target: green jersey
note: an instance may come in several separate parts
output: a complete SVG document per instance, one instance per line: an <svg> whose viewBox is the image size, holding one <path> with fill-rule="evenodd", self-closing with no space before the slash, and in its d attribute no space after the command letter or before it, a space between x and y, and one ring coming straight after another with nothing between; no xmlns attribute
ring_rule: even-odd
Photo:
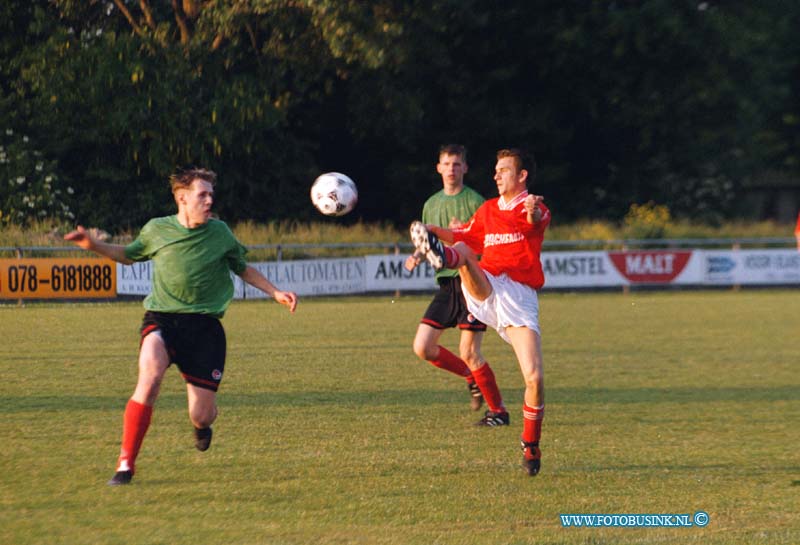
<svg viewBox="0 0 800 545"><path fill-rule="evenodd" d="M451 219L455 218L464 223L468 221L477 209L485 200L480 194L464 185L462 189L457 195L446 195L443 189L431 196L424 204L422 214L422 223L444 227L448 227ZM450 269L443 269L435 274L437 279L444 277L453 277L458 276L458 271Z"/></svg>
<svg viewBox="0 0 800 545"><path fill-rule="evenodd" d="M239 275L243 273L247 265L244 257L247 250L236 238L224 222L212 219L205 224L192 229L186 228L178 222L177 215L151 219L133 242L125 247L125 256L133 261L153 260L152 291L144 300L144 309L161 312L205 314L221 318L232 300L234 289L230 271Z"/></svg>

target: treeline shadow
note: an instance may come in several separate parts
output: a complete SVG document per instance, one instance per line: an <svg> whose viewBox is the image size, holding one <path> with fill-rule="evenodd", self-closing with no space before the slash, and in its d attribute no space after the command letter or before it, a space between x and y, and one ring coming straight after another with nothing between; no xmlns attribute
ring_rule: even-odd
<svg viewBox="0 0 800 545"><path fill-rule="evenodd" d="M731 387L709 388L699 387L653 388L547 388L547 404L580 405L682 403L754 402L800 401L800 388L794 384L770 387ZM351 390L343 387L338 389L281 392L269 391L250 393L220 392L219 403L226 407L243 407L266 406L276 408L296 408L326 405L366 407L448 404L463 404L466 397L466 389L457 388L439 389L387 389ZM7 395L0 398L0 410L4 413L49 412L123 409L128 398L124 396L110 396L73 395L66 392L56 396L32 395ZM184 408L186 403L185 394L170 393L161 395L158 401L158 408ZM522 388L503 389L504 398L512 403L523 398Z"/></svg>

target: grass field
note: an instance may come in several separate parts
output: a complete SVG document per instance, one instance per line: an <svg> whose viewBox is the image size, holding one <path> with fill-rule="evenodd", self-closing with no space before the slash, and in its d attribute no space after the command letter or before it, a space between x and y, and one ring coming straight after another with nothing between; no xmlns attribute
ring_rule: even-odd
<svg viewBox="0 0 800 545"><path fill-rule="evenodd" d="M531 479L519 469L522 383L511 349L490 331L483 346L511 410L512 426L502 429L475 429L464 382L416 359L409 345L429 297L304 299L294 316L272 302L234 302L225 319L229 349L213 446L204 454L194 450L182 381L174 368L169 371L130 487L106 487L118 452L123 407L134 386L140 303L0 306L0 440L0 543L4 544L535 544L800 544L800 376L799 291L777 291L542 294L547 408L542 441L543 473ZM690 513L703 510L711 516L708 526L685 528L563 528L558 515L565 513ZM444 343L455 346L455 332L448 332Z"/></svg>

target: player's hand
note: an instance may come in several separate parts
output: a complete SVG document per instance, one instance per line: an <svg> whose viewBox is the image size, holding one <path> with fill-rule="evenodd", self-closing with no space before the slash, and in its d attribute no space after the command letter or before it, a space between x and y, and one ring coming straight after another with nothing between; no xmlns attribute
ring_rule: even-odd
<svg viewBox="0 0 800 545"><path fill-rule="evenodd" d="M531 218L532 217L536 222L541 218L541 210L540 205L544 199L542 196L536 195L528 195L523 203L524 207Z"/></svg>
<svg viewBox="0 0 800 545"><path fill-rule="evenodd" d="M278 290L274 292L273 297L275 301L288 307L290 312L294 313L297 306L298 300L297 295L293 292L286 292Z"/></svg>
<svg viewBox="0 0 800 545"><path fill-rule="evenodd" d="M63 236L65 240L72 242L81 248L87 250L92 250L94 246L94 241L92 238L90 233L84 227L79 225L75 230Z"/></svg>
<svg viewBox="0 0 800 545"><path fill-rule="evenodd" d="M420 264L422 260L422 256L416 251L415 253L411 255L405 260L404 264L404 268L408 271L412 271Z"/></svg>
<svg viewBox="0 0 800 545"><path fill-rule="evenodd" d="M464 223L462 222L457 218L453 217L450 221L448 225L449 230L450 229L456 229L460 228L464 226Z"/></svg>
<svg viewBox="0 0 800 545"><path fill-rule="evenodd" d="M538 195L528 195L524 202L524 206L526 210L530 213L532 213L539 209L539 204L543 202L544 198Z"/></svg>

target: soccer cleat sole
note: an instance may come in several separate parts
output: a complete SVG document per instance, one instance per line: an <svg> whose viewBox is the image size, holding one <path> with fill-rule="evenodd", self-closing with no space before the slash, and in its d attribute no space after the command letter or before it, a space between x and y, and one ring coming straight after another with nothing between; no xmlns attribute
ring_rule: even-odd
<svg viewBox="0 0 800 545"><path fill-rule="evenodd" d="M521 444L523 452L523 460L521 465L529 476L535 476L539 473L541 466L541 452L538 445L538 441L527 443L523 440Z"/></svg>
<svg viewBox="0 0 800 545"><path fill-rule="evenodd" d="M202 430L195 429L195 446L198 450L202 452L207 450L210 446L212 438L213 432L210 427Z"/></svg>
<svg viewBox="0 0 800 545"><path fill-rule="evenodd" d="M115 486L126 485L130 483L132 479L133 475L132 471L119 471L106 483L110 486Z"/></svg>
<svg viewBox="0 0 800 545"><path fill-rule="evenodd" d="M523 459L522 466L523 468L529 476L535 476L539 473L541 465L541 459Z"/></svg>
<svg viewBox="0 0 800 545"><path fill-rule="evenodd" d="M416 221L411 224L410 230L410 234L412 242L418 252L425 257L429 264L437 271L444 268L444 259L431 248L428 231L421 222Z"/></svg>
<svg viewBox="0 0 800 545"><path fill-rule="evenodd" d="M495 427L506 426L510 425L510 418L508 413L491 413L491 411L487 411L485 416L475 424L475 426L482 427Z"/></svg>

